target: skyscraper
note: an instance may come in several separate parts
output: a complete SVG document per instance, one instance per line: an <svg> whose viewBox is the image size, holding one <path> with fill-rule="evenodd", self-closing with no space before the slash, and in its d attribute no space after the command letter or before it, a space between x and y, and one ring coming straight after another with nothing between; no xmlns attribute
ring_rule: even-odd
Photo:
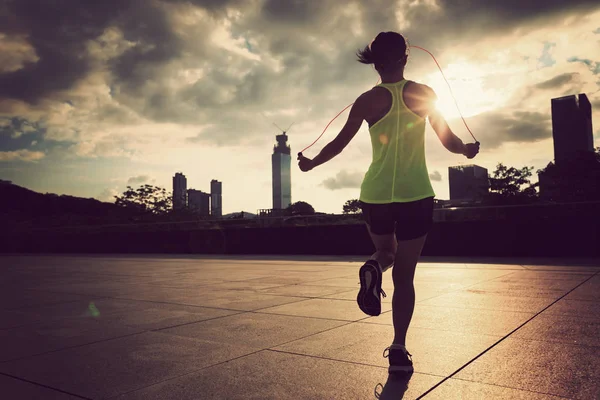
<svg viewBox="0 0 600 400"><path fill-rule="evenodd" d="M222 217L222 182L214 179L211 182L211 215L218 218Z"/></svg>
<svg viewBox="0 0 600 400"><path fill-rule="evenodd" d="M186 176L179 172L173 177L173 209L181 209L187 207L187 181Z"/></svg>
<svg viewBox="0 0 600 400"><path fill-rule="evenodd" d="M210 194L198 190L192 189L187 190L188 196L188 207L202 216L209 216L210 210L209 203L210 205Z"/></svg>
<svg viewBox="0 0 600 400"><path fill-rule="evenodd" d="M487 169L474 165L468 165L464 166L459 166L449 167L449 178L450 200L481 200L489 190L489 182Z"/></svg>
<svg viewBox="0 0 600 400"><path fill-rule="evenodd" d="M569 202L576 201L586 201L600 199L600 164L596 157L594 147L592 121L592 107L586 95L580 94L551 99L552 122L554 149L554 163L550 163L546 168L538 173L540 198L545 201Z"/></svg>
<svg viewBox="0 0 600 400"><path fill-rule="evenodd" d="M594 149L592 125L591 104L585 94L579 94L578 96L574 95L551 99L551 104L553 136L555 163L559 166L565 162L576 157L579 152L588 152L593 153Z"/></svg>
<svg viewBox="0 0 600 400"><path fill-rule="evenodd" d="M274 147L274 151L272 155L272 179L273 201L273 209L286 209L291 203L291 172L290 168L291 162L291 149L289 145L287 145L287 136L285 132L284 133L276 136L277 143Z"/></svg>

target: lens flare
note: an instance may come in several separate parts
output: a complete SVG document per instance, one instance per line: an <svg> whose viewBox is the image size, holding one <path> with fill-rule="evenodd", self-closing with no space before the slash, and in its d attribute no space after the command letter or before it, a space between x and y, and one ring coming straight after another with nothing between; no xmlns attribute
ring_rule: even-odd
<svg viewBox="0 0 600 400"><path fill-rule="evenodd" d="M94 302L90 302L88 309L89 312L92 317L96 317L100 316L100 313Z"/></svg>

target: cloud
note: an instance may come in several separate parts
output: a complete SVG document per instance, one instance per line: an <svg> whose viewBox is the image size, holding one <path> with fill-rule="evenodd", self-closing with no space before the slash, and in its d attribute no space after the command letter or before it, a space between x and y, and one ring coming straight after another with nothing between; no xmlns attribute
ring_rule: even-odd
<svg viewBox="0 0 600 400"><path fill-rule="evenodd" d="M442 176L440 172L438 171L434 171L433 173L429 174L430 179L433 181L442 181Z"/></svg>
<svg viewBox="0 0 600 400"><path fill-rule="evenodd" d="M350 173L342 169L335 177L330 177L323 181L321 185L325 187L330 190L335 190L349 188L358 188L361 184L364 177L364 174L357 172Z"/></svg>
<svg viewBox="0 0 600 400"><path fill-rule="evenodd" d="M447 1L435 0L378 0L374 2L332 0L327 2L260 0L110 0L99 2L40 2L36 0L8 0L0 9L0 152L40 151L46 154L45 164L71 162L73 158L95 159L87 164L104 171L116 169L114 157L143 162L147 172L160 177L159 171L205 170L198 162L224 171L232 167L232 154L243 165L248 159L263 160L257 173L269 177L269 156L277 132L272 122L284 127L296 122L289 134L293 152L312 142L335 114L374 84L378 77L372 68L356 62L355 51L366 45L381 30L399 30L414 44L428 49L436 56L455 91L459 103L482 146L482 152L499 149L499 158L528 158L532 147L539 147L537 158L552 157L543 140L551 137L550 99L566 94L593 93L598 89L597 24L599 7L596 0L507 1L491 4L482 0ZM429 84L439 93L446 84L428 54L414 50L407 68L407 78ZM325 169L310 176L320 202L335 202L339 186L359 187L359 178L329 177ZM368 163L371 153L369 138L364 125L350 150L357 156L338 170L358 170L359 163ZM246 202L252 197L240 196L250 170L242 176L237 172L228 179L228 187ZM347 115L347 111L332 125L315 148L333 137ZM132 162L111 176L135 177L139 174ZM469 137L457 119L449 123L463 139ZM444 171L446 158L439 157L431 170ZM107 181L91 190L90 196L113 184ZM19 126L1 118L20 118ZM268 204L269 195L255 202ZM592 99L597 115L600 105ZM431 26L441 35L431 35ZM430 147L436 157L439 148Z"/></svg>
<svg viewBox="0 0 600 400"><path fill-rule="evenodd" d="M148 182L152 179L149 176L145 175L139 175L141 176L132 177L128 179L127 184L130 185L140 185Z"/></svg>
<svg viewBox="0 0 600 400"><path fill-rule="evenodd" d="M121 195L120 194L116 188L106 188L106 189L102 191L99 195L95 196L96 199L103 202L107 202L114 203L115 201L114 195L115 196Z"/></svg>
<svg viewBox="0 0 600 400"><path fill-rule="evenodd" d="M546 90L551 89L555 90L562 87L562 86L575 80L579 75L578 73L564 73L553 78L537 84L533 86L538 89Z"/></svg>
<svg viewBox="0 0 600 400"><path fill-rule="evenodd" d="M35 0L10 1L5 20L0 18L4 40L14 44L9 58L19 60L19 69L0 74L0 88L5 81L8 87L0 96L11 100L3 102L7 111L23 101L32 118L43 119L49 138L57 140L86 141L78 155L85 157L107 154L106 150L92 145L113 126L146 122L209 126L187 141L224 146L242 142L257 143L271 123L256 116L268 111L277 123L288 124L297 120L284 114L292 104L302 119L318 123L331 117L333 105L342 107L355 98L358 85L364 80L364 88L372 79L372 72L355 61L354 52L369 42L380 26L396 27L402 21L412 42L437 50L446 45L449 49L480 38L482 30L504 32L512 26L537 22L541 18L566 18L572 15L582 15L597 5L595 1L562 2L557 0L525 2L513 0L491 7L483 2L471 0L459 3L433 0L381 0L375 6L357 1L310 2L306 1L283 2L274 0L259 2L205 0L158 0L151 2L128 0L110 0L98 3L78 3L68 7L62 3L45 3L38 7ZM444 40L433 39L426 27L434 25L447 33ZM56 15L61 15L59 29L49 20ZM469 21L465 24L455 24L454 20ZM109 152L126 155L132 152Z"/></svg>
<svg viewBox="0 0 600 400"><path fill-rule="evenodd" d="M0 152L0 162L11 161L19 161L34 162L39 160L45 157L45 153L37 151L21 150L17 151L4 151Z"/></svg>
<svg viewBox="0 0 600 400"><path fill-rule="evenodd" d="M487 149L493 149L501 146L505 143L515 142L518 143L531 143L547 139L552 137L552 131L551 114L547 113L524 111L503 111L485 113L473 118L473 126L475 131L480 132L479 137L483 147Z"/></svg>
<svg viewBox="0 0 600 400"><path fill-rule="evenodd" d="M35 53L34 49L27 41L26 37L22 35L8 36L4 34L0 34L0 74L5 73L13 72L18 70L24 68L26 64L37 62L39 59Z"/></svg>

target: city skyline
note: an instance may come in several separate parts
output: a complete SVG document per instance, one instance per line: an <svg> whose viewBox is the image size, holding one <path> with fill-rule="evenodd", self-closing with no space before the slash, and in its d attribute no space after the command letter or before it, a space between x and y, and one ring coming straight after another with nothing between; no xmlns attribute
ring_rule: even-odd
<svg viewBox="0 0 600 400"><path fill-rule="evenodd" d="M171 191L167 191L172 199L172 210L178 210L186 208L195 211L201 215L219 218L223 216L222 209L222 184L219 180L213 179L210 182L210 191L206 192L193 188L188 188L187 183L187 176L181 172L177 172L173 177Z"/></svg>
<svg viewBox="0 0 600 400"><path fill-rule="evenodd" d="M516 167L544 168L554 157L552 134L551 99L585 92L592 106L593 146L600 147L600 61L597 50L600 32L600 5L591 1L539 2L528 8L509 3L495 4L493 21L485 2L471 2L471 7L439 1L383 1L370 8L361 2L344 2L330 8L298 2L292 4L223 2L210 7L157 0L143 9L133 6L122 14L108 10L97 15L77 3L58 24L60 29L39 27L35 19L53 5L43 4L41 10L8 9L13 25L0 24L0 49L4 57L0 72L0 178L32 190L112 201L130 185L150 184L170 188L173 171L196 171L189 187L212 180L215 170L228 189L222 213L253 211L272 206L271 150L273 136L280 133L271 124L283 126L296 122L288 143L299 151L314 141L332 117L378 80L374 69L356 62L355 51L369 43L380 30L395 30L404 34L412 44L431 50L441 65L471 130L481 143L481 152L473 162L491 172L499 162ZM372 158L368 130L366 123L341 155L305 175L297 169L294 156L291 163L292 201L306 201L322 212L339 213L345 201L358 197L359 185ZM440 107L454 132L467 143L470 139L439 71L427 53L412 50L405 77L430 85L438 94ZM426 133L426 153L429 172L438 199L449 199L448 167L473 163L463 157L446 152L429 126ZM312 159L339 131L347 117L347 111L332 124L317 144L303 153ZM139 31L126 22L129 14L148 27ZM444 34L431 34L431 25ZM87 15L83 25L76 15Z"/></svg>

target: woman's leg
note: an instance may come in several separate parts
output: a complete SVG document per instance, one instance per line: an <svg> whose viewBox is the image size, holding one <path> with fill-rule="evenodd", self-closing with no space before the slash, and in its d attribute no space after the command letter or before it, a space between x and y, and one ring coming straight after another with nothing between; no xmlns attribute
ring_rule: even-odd
<svg viewBox="0 0 600 400"><path fill-rule="evenodd" d="M366 224L368 231L376 250L370 259L376 260L384 273L385 271L394 265L396 255L397 243L394 233L380 235L371 233L370 225Z"/></svg>
<svg viewBox="0 0 600 400"><path fill-rule="evenodd" d="M426 240L427 234L415 239L407 240L398 240L397 247L392 275L394 286L394 291L392 301L392 313L394 329L394 337L393 344L400 345L405 345L407 331L413 314L415 302L414 276L417 263L421 254L422 249Z"/></svg>
<svg viewBox="0 0 600 400"><path fill-rule="evenodd" d="M396 244L395 229L395 224L393 217L390 213L391 209L389 204L370 204L362 203L363 215L369 233L376 249L375 253L365 263L359 270L360 289L357 296L357 302L361 310L368 315L377 316L381 314L381 296L385 294L381 288L382 282L382 273L392 265L395 259Z"/></svg>

